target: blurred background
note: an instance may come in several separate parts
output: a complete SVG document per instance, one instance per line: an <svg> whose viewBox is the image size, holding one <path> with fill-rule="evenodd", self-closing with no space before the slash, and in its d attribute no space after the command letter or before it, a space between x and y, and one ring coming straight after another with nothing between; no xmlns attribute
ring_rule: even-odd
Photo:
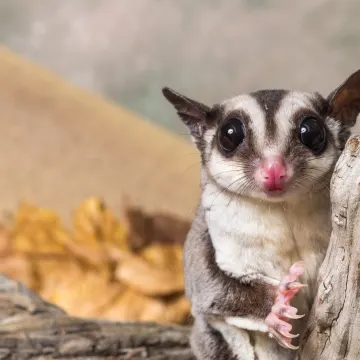
<svg viewBox="0 0 360 360"><path fill-rule="evenodd" d="M278 87L320 91L326 95L351 72L359 67L360 45L360 24L357 20L360 6L357 0L336 1L327 0L292 2L284 0L226 0L221 2L213 0L118 0L61 0L2 0L0 4L0 41L16 52L56 72L68 80L82 87L95 91L128 107L150 120L161 124L179 133L183 133L184 129L166 102L161 98L161 86L168 85L210 104L228 96L261 88Z"/></svg>
<svg viewBox="0 0 360 360"><path fill-rule="evenodd" d="M0 271L24 283L47 300L55 303L74 315L105 318L113 320L152 320L166 322L185 323L189 321L189 304L183 294L182 246L199 197L199 158L175 112L161 95L161 88L166 85L200 101L211 104L230 96L263 88L288 88L298 90L317 90L326 96L360 66L360 3L355 0L306 0L295 2L283 0L122 0L1 0L0 5L0 210L3 214L0 230Z"/></svg>

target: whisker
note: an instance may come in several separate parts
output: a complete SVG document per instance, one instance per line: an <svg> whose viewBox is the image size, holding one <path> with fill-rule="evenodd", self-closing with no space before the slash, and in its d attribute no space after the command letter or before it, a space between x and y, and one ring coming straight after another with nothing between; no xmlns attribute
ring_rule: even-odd
<svg viewBox="0 0 360 360"><path fill-rule="evenodd" d="M319 178L310 174L303 174L303 176L302 177L307 180L313 181L316 185L319 185L326 188L328 190L330 190L328 183L329 180L326 178L319 179Z"/></svg>
<svg viewBox="0 0 360 360"><path fill-rule="evenodd" d="M213 200L210 206L210 208L211 208L216 200L220 195L226 191L228 191L230 187L238 181L242 180L240 179L236 178L238 179L236 179L227 186L227 187L222 189L216 196Z"/></svg>
<svg viewBox="0 0 360 360"><path fill-rule="evenodd" d="M200 165L201 163L201 161L197 162L188 166L180 175L181 178L187 171L188 171L192 168L197 165Z"/></svg>

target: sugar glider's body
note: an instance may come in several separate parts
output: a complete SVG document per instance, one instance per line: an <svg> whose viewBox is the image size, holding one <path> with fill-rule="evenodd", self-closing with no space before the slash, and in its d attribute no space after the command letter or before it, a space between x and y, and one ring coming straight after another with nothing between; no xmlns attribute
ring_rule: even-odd
<svg viewBox="0 0 360 360"><path fill-rule="evenodd" d="M186 280L186 295L191 299L195 322L192 342L199 359L239 359L243 360L282 359L294 359L296 354L291 350L285 350L263 332L262 323L252 320L251 314L252 304L259 301L263 302L264 318L271 310L272 302L266 303L264 297L256 292L250 293L246 301L250 309L238 310L237 296L231 297L228 302L223 292L236 293L224 279L224 284L210 285L209 280L213 275L215 284L219 279L216 272L222 271L224 275L248 282L266 274L270 279L280 279L285 276L292 264L302 259L308 264L302 281L309 285L298 294L292 304L303 314L308 314L316 291L316 273L325 253L330 235L329 199L327 192L316 198L320 201L312 208L305 204L304 208L300 207L258 204L247 201L239 203L231 201L227 195L216 195L217 199L208 207L212 186L203 193L202 203L199 207L185 246ZM229 343L238 345L219 351L217 331ZM237 327L227 323L222 315L209 322L208 315L218 315L218 313L233 318ZM294 331L301 334L307 317L296 321ZM210 219L214 217L219 218L227 216L229 221L221 224ZM250 232L256 234L249 243ZM214 310L214 302L218 302L219 309ZM253 217L254 212L262 215ZM212 274L208 274L209 269L213 269ZM200 255L204 261L199 261ZM207 291L201 290L203 286ZM240 286L234 282L234 286Z"/></svg>
<svg viewBox="0 0 360 360"><path fill-rule="evenodd" d="M191 346L198 359L270 360L274 359L287 360L297 357L290 330L301 335L293 341L301 341L308 314L315 295L317 271L325 255L331 231L329 187L332 170L349 135L349 129L355 122L358 111L357 102L360 98L360 73L356 72L326 99L315 93L306 93L278 90L261 91L232 98L210 108L166 88L164 94L189 128L194 141L201 153L202 164L201 177L202 194L196 215L186 241L184 255L186 296L190 299L195 320ZM296 279L301 274L305 289ZM289 302L295 296L290 306Z"/></svg>

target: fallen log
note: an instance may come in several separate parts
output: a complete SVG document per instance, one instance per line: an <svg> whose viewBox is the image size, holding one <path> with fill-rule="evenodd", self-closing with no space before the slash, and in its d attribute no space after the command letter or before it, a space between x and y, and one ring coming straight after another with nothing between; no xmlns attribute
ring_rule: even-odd
<svg viewBox="0 0 360 360"><path fill-rule="evenodd" d="M185 360L194 359L189 346L188 340L189 328L185 327L147 323L121 323L72 317L56 306L46 302L21 284L4 276L0 276L0 359L5 360L36 359L40 360L53 359L103 360L108 359L147 359L160 360L164 359Z"/></svg>

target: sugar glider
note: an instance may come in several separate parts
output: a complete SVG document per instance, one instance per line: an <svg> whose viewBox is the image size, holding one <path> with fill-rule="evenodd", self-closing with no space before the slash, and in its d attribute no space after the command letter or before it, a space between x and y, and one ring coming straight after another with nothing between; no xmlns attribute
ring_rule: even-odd
<svg viewBox="0 0 360 360"><path fill-rule="evenodd" d="M193 350L198 359L287 360L296 358L296 347L301 339L309 311L315 295L317 273L325 255L331 232L329 185L333 169L360 111L360 70L353 74L326 98L317 92L311 93L283 90L263 90L236 96L210 107L182 95L167 87L163 88L163 95L175 108L179 116L188 127L192 138L201 154L201 197L195 218L186 240L184 251L185 290L192 305L192 313L195 319L191 340Z"/></svg>

